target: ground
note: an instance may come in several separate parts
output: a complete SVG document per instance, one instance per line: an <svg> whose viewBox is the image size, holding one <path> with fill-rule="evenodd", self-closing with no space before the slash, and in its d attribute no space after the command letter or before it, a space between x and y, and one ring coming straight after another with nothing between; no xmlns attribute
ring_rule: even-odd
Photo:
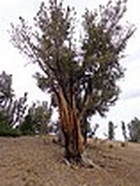
<svg viewBox="0 0 140 186"><path fill-rule="evenodd" d="M93 168L80 168L76 166L72 168L66 164L63 158L63 148L53 142L52 137L46 137L31 137L9 138L0 137L0 186L140 186L140 144L134 144L130 143L125 145L120 142L114 142L97 140L93 139L88 141L86 152L86 157L88 157L97 165Z"/></svg>

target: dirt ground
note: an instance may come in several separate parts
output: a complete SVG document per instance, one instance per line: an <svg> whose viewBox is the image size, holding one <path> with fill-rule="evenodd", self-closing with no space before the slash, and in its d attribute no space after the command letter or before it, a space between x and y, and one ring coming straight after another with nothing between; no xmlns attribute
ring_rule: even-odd
<svg viewBox="0 0 140 186"><path fill-rule="evenodd" d="M124 148L120 142L112 142L96 140L90 140L87 147L86 152L86 156L90 158L97 166L93 168L84 168L75 167L74 169L65 164L63 157L63 148L52 142L52 137L31 137L9 138L4 138L0 137L0 186L140 186L140 144L135 144L129 143Z"/></svg>

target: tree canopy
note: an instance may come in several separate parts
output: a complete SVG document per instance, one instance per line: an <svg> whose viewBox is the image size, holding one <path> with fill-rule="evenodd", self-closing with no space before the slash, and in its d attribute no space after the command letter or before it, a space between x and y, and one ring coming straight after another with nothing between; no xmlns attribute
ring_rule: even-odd
<svg viewBox="0 0 140 186"><path fill-rule="evenodd" d="M57 92L60 86L62 87L66 97L67 97L67 101L71 102L71 98L70 94L73 88L75 92L77 102L79 105L79 109L84 112L84 110L88 111L91 115L97 111L102 115L108 110L109 106L113 105L117 99L119 94L119 88L116 84L116 81L120 79L124 74L124 70L119 63L125 48L128 40L134 32L134 27L131 25L121 25L120 22L126 11L126 1L117 1L115 5L112 5L110 0L106 6L100 6L99 11L91 12L87 10L86 11L83 17L83 23L84 35L80 45L82 45L81 49L76 48L73 37L74 37L75 21L76 19L74 10L72 8L68 7L64 9L61 2L50 0L48 8L43 2L41 5L39 10L34 18L34 27L28 26L26 21L20 16L20 25L15 26L12 24L11 38L14 45L16 47L23 53L28 56L31 61L38 64L44 73L42 74L37 73L36 76L38 80L39 88L46 89L50 92Z"/></svg>

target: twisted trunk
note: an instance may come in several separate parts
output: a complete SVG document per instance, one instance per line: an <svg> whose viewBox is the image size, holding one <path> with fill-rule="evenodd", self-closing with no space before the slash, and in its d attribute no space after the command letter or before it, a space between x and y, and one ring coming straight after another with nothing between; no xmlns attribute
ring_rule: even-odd
<svg viewBox="0 0 140 186"><path fill-rule="evenodd" d="M64 135L65 141L65 157L69 162L73 161L73 160L77 162L81 160L81 155L83 151L83 142L80 125L80 120L78 116L78 112L76 108L75 100L73 98L71 106L69 105L63 93L62 89L61 88L58 95L59 95L58 103L59 101L59 109L61 128Z"/></svg>

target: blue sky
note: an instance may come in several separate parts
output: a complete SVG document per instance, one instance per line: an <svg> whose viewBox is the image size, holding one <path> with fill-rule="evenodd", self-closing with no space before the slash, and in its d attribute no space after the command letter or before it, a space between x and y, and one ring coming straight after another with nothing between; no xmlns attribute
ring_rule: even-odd
<svg viewBox="0 0 140 186"><path fill-rule="evenodd" d="M10 27L10 22L18 23L18 17L21 16L30 21L36 13L39 7L41 0L11 0L13 1L5 0L0 0L0 63L0 72L4 70L9 73L13 74L13 84L15 92L18 96L22 96L25 91L29 92L29 98L30 102L37 100L48 100L48 96L42 93L36 86L36 81L32 78L33 74L37 71L37 67L33 65L27 65L28 61L27 59L18 53L17 49L13 48L12 44L9 41L10 37L7 31ZM140 39L140 24L139 7L140 3L133 0L128 0L128 10L125 19L132 23L136 24L137 30L134 36L130 39L125 53L126 57L122 62L123 66L126 68L125 77L119 82L122 92L120 95L120 99L117 101L115 106L110 108L106 118L102 119L98 116L94 117L92 121L94 123L98 123L102 124L98 135L102 135L104 130L106 130L108 121L112 121L118 126L117 133L117 137L120 138L121 136L120 127L120 123L122 120L127 123L136 116L140 119L140 86L139 82L140 76ZM79 17L84 11L85 7L86 7L92 10L100 4L106 4L107 0L84 0L81 2L73 0L65 0L65 4L66 3L75 7Z"/></svg>

